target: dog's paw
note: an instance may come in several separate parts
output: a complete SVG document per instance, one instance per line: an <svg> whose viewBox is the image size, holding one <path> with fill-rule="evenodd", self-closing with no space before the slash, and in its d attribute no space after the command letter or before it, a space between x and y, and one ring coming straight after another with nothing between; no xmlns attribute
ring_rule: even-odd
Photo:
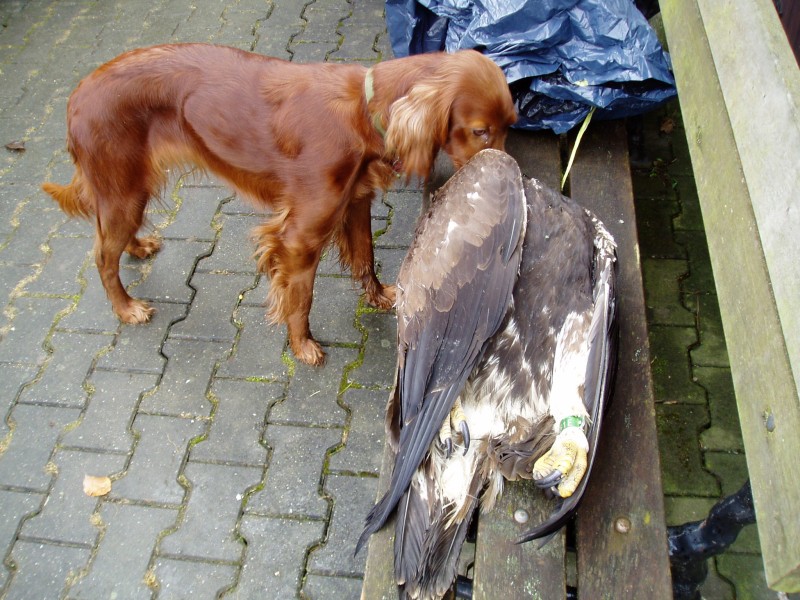
<svg viewBox="0 0 800 600"><path fill-rule="evenodd" d="M129 324L140 324L148 322L155 311L155 309L151 307L145 302L132 299L128 305L128 306L121 310L115 311L122 322Z"/></svg>
<svg viewBox="0 0 800 600"><path fill-rule="evenodd" d="M126 252L135 257L141 259L147 258L160 250L161 246L161 242L156 236L148 236L141 238L135 238L126 248Z"/></svg>
<svg viewBox="0 0 800 600"><path fill-rule="evenodd" d="M290 345L297 360L310 366L320 366L324 364L326 356L319 343L312 339L308 338L296 343L290 341Z"/></svg>
<svg viewBox="0 0 800 600"><path fill-rule="evenodd" d="M374 293L367 293L366 298L367 301L370 305L380 309L387 310L391 309L394 305L396 300L396 285L381 285L379 290Z"/></svg>

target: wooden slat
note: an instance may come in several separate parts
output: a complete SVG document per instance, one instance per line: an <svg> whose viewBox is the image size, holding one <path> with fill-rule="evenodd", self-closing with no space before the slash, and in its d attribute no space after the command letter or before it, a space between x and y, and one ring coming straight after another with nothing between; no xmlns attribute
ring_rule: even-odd
<svg viewBox="0 0 800 600"><path fill-rule="evenodd" d="M769 587L784 591L800 591L800 494L796 466L800 448L800 309L800 253L797 242L800 225L800 208L797 200L800 183L800 74L771 3L766 0L661 0L662 16L672 58L717 290L753 492L766 577Z"/></svg>
<svg viewBox="0 0 800 600"><path fill-rule="evenodd" d="M619 337L618 367L614 394L607 409L596 460L577 521L578 583L579 596L586 598L672 598L664 514L644 300L625 128L623 122L592 123L582 142L570 178L571 197L593 211L605 223L618 245L618 271L617 289ZM627 533L619 533L614 526L618 522L631 524Z"/></svg>
<svg viewBox="0 0 800 600"><path fill-rule="evenodd" d="M371 536L367 549L368 553L361 596L361 600L396 600L398 593L394 578L394 556L393 552L395 521L393 516L383 528ZM392 470L393 456L389 444L385 443L376 502L388 491Z"/></svg>
<svg viewBox="0 0 800 600"><path fill-rule="evenodd" d="M540 549L538 541L516 545L515 540L534 524L542 521L552 512L552 505L530 481L507 482L503 495L492 512L479 517L474 574L473 600L483 600L541 598L552 600L565 597L566 591L565 558L565 544L563 530ZM523 510L530 516L530 521L524 525L519 523L513 518L516 510Z"/></svg>

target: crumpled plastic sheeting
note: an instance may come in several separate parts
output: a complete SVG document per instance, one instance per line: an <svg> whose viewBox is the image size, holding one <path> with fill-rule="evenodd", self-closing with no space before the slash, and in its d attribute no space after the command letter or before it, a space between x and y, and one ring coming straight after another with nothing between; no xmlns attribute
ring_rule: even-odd
<svg viewBox="0 0 800 600"><path fill-rule="evenodd" d="M451 52L465 48L478 49L491 58L502 68L509 82L520 118L516 126L525 129L551 129L557 133L563 133L582 121L592 107L596 107L594 118L617 118L644 113L676 95L669 56L662 48L655 33L632 0L386 0L386 18L393 51L396 57L439 50Z"/></svg>

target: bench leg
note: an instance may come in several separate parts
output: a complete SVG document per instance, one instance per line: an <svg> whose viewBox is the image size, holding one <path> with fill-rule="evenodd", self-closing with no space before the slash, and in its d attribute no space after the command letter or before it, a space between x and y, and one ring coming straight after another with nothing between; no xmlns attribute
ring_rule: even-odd
<svg viewBox="0 0 800 600"><path fill-rule="evenodd" d="M706 519L668 528L668 539L674 596L675 600L700 600L699 589L707 575L707 559L724 552L735 540L743 527L756 521L753 501L749 479L738 492L719 501L711 510Z"/></svg>

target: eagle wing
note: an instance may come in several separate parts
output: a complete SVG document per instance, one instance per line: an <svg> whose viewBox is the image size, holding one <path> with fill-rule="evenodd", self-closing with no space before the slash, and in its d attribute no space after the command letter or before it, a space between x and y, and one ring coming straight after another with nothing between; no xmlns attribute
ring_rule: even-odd
<svg viewBox="0 0 800 600"><path fill-rule="evenodd" d="M399 273L397 282L398 356L395 390L387 409L387 432L396 452L389 490L370 512L356 548L356 553L369 536L384 525L408 487L417 468L422 464L437 433L481 355L486 342L498 329L511 306L512 293L518 272L526 221L525 198L520 170L515 161L504 152L485 150L475 156L439 190L421 223Z"/></svg>

